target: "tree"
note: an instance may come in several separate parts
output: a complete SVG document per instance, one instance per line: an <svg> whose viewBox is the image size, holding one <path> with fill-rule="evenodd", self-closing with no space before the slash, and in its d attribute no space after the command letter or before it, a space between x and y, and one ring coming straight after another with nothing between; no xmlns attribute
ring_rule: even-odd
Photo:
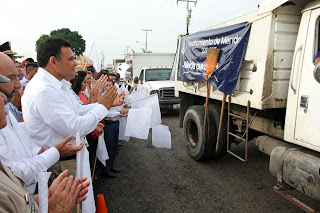
<svg viewBox="0 0 320 213"><path fill-rule="evenodd" d="M39 44L43 41L48 38L50 38L50 36L45 34L41 35L40 37L36 42L36 50L37 52L37 48Z"/></svg>
<svg viewBox="0 0 320 213"><path fill-rule="evenodd" d="M152 53L152 51L148 51L150 50L146 51L145 48L142 48L143 53Z"/></svg>
<svg viewBox="0 0 320 213"><path fill-rule="evenodd" d="M50 35L42 34L40 37L36 42L36 49L41 42L48 38L53 37L60 37L64 38L68 40L72 43L72 50L76 56L82 55L85 50L86 42L78 32L79 31L71 31L71 30L67 28L64 28L60 29L51 31Z"/></svg>

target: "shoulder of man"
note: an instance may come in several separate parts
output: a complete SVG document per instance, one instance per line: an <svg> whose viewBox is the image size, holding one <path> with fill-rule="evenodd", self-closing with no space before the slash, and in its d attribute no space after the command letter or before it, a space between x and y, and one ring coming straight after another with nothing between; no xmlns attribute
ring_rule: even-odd
<svg viewBox="0 0 320 213"><path fill-rule="evenodd" d="M37 204L33 201L32 195L30 195L26 192L23 181L21 179L14 175L10 168L7 167L0 163L0 201L1 203L0 208L0 212L37 212L38 208Z"/></svg>

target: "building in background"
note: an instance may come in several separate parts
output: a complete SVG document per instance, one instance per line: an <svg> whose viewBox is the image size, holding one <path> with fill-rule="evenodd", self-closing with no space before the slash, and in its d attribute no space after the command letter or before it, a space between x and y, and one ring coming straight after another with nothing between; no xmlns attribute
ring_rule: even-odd
<svg viewBox="0 0 320 213"><path fill-rule="evenodd" d="M123 59L113 59L113 70L114 68L115 72L119 72L120 70L119 69L119 65L125 62L125 60Z"/></svg>
<svg viewBox="0 0 320 213"><path fill-rule="evenodd" d="M76 59L75 60L77 64L76 69L76 71L84 70L84 66L88 67L89 66L93 66L93 61L91 61L88 57L84 56L76 56Z"/></svg>

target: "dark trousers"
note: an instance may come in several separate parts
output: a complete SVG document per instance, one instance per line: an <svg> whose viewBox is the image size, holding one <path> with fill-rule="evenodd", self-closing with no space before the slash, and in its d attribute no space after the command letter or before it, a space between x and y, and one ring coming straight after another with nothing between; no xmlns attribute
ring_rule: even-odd
<svg viewBox="0 0 320 213"><path fill-rule="evenodd" d="M108 123L107 121L104 127L104 138L106 145L106 147L108 152L109 158L110 159L106 160L106 166L104 170L106 172L110 171L114 166L114 163L117 152L118 146L119 127L119 122L114 122L110 123L110 120Z"/></svg>
<svg viewBox="0 0 320 213"><path fill-rule="evenodd" d="M89 154L89 158L91 168L94 164L94 160L97 147L97 141L94 141L93 138L92 133L88 133L90 134L86 135L86 138L88 142L89 147L87 147Z"/></svg>

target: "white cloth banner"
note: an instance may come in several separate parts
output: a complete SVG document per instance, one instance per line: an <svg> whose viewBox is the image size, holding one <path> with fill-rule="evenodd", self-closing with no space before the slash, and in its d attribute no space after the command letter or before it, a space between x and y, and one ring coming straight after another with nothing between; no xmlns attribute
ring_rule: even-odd
<svg viewBox="0 0 320 213"><path fill-rule="evenodd" d="M159 103L158 97L157 93L146 98L132 103L131 106L132 109L143 109L148 108L152 109L152 114L150 124L150 128L151 128L160 124L161 122L161 115ZM134 100L136 100L135 98Z"/></svg>
<svg viewBox="0 0 320 213"><path fill-rule="evenodd" d="M110 159L109 158L107 150L105 143L104 137L104 133L103 133L98 137L98 141L96 153L97 157L104 166L106 166L106 160Z"/></svg>
<svg viewBox="0 0 320 213"><path fill-rule="evenodd" d="M125 89L125 83L123 82L117 92L120 93L123 91L125 91L126 87Z"/></svg>
<svg viewBox="0 0 320 213"><path fill-rule="evenodd" d="M91 175L89 160L89 153L86 147L84 147L79 151L77 152L76 165L77 165L76 170L76 177L80 178L85 177L87 177L87 181L91 182L88 188L87 198L86 200L82 202L82 212L90 213L94 213L96 209L93 191ZM79 146L80 144L80 138L78 132L77 134L76 141L76 145Z"/></svg>
<svg viewBox="0 0 320 213"><path fill-rule="evenodd" d="M142 88L142 89L132 91L132 92L128 98L128 102L131 102L142 98L148 96L147 90L146 88Z"/></svg>
<svg viewBox="0 0 320 213"><path fill-rule="evenodd" d="M163 125L159 124L161 125L154 126L152 129L152 145L158 148L166 148L171 149L171 134L168 126Z"/></svg>
<svg viewBox="0 0 320 213"><path fill-rule="evenodd" d="M122 63L119 67L121 71L125 73L126 70L132 66L126 63Z"/></svg>
<svg viewBox="0 0 320 213"><path fill-rule="evenodd" d="M130 138L130 136L126 136L125 133L127 122L127 118L123 117L122 117L120 118L119 119L119 124L120 122L119 129L119 140L124 140L128 142Z"/></svg>
<svg viewBox="0 0 320 213"><path fill-rule="evenodd" d="M98 74L101 70L101 66L100 61L98 55L98 53L96 49L96 47L94 41L93 44L91 48L90 54L89 54L88 58L93 61L93 66Z"/></svg>
<svg viewBox="0 0 320 213"><path fill-rule="evenodd" d="M39 211L42 213L47 213L48 211L48 181L51 174L51 172L40 172L42 173L38 173L38 185L39 203Z"/></svg>
<svg viewBox="0 0 320 213"><path fill-rule="evenodd" d="M146 109L130 109L128 113L127 123L125 133L126 136L129 136L141 139L147 140L150 126L150 122L152 113L152 110L148 108L144 108Z"/></svg>

